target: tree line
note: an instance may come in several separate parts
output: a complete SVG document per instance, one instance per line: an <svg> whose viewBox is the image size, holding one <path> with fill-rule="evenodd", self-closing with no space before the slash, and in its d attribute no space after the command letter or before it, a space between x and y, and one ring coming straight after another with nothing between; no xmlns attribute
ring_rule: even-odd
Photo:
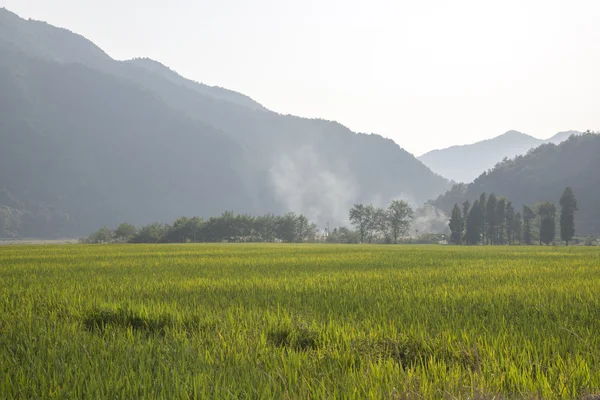
<svg viewBox="0 0 600 400"><path fill-rule="evenodd" d="M456 202L452 210L449 225L451 233L450 242L454 244L467 244L471 245L484 244L490 245L521 244L532 245L536 240L547 245L555 241L557 220L556 221L557 205L548 201L532 206L524 205L522 212L516 211L511 201L504 197L497 197L493 193L488 196L483 192L471 205L469 201L465 201L461 207ZM568 245L575 235L575 211L577 211L577 202L571 188L567 187L564 191L559 202L561 209L559 223L560 237Z"/></svg>
<svg viewBox="0 0 600 400"><path fill-rule="evenodd" d="M395 200L386 208L376 208L371 205L355 204L349 212L349 220L357 230L341 227L329 231L328 227L322 234L315 223L308 221L307 216L290 212L281 216L270 214L255 217L247 214L235 214L229 211L217 217L212 217L207 220L197 217L180 217L171 224L152 223L139 228L124 222L114 229L105 226L82 241L86 243L174 243L197 242L275 242L298 243L322 240L332 243L398 243L399 239L407 234L415 213L406 201Z"/></svg>
<svg viewBox="0 0 600 400"><path fill-rule="evenodd" d="M87 243L175 243L198 242L273 242L278 241L290 243L294 243L314 241L318 234L318 227L301 214L290 213L280 216L269 214L261 216L253 216L245 214L238 214L228 211L217 217L212 217L207 220L197 217L180 217L171 224L152 223L139 228L127 223L122 223L114 230L105 226L83 241Z"/></svg>

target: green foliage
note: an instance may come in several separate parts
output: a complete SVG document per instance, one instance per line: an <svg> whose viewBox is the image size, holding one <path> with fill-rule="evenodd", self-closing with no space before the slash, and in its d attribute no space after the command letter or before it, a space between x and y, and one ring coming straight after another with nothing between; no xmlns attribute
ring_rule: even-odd
<svg viewBox="0 0 600 400"><path fill-rule="evenodd" d="M108 227L104 226L92 234L87 239L83 240L84 243L95 244L113 243L115 240L115 235L113 231Z"/></svg>
<svg viewBox="0 0 600 400"><path fill-rule="evenodd" d="M372 206L366 206L362 204L355 204L349 212L349 219L352 225L356 227L361 243L364 243L371 221L371 216L373 213Z"/></svg>
<svg viewBox="0 0 600 400"><path fill-rule="evenodd" d="M339 228L334 228L332 232L327 236L326 241L330 243L357 244L360 243L360 239L359 235L356 231L349 229L345 227L341 227Z"/></svg>
<svg viewBox="0 0 600 400"><path fill-rule="evenodd" d="M512 239L510 244L515 244L513 243L519 244L523 242L523 220L522 215L519 211L514 216L510 223L511 239Z"/></svg>
<svg viewBox="0 0 600 400"><path fill-rule="evenodd" d="M483 209L485 208L481 206L478 200L475 200L466 221L466 240L467 244L473 245L477 245L483 237L484 227L484 214Z"/></svg>
<svg viewBox="0 0 600 400"><path fill-rule="evenodd" d="M463 202L462 207L463 228L462 239L466 241L466 221L470 212L470 208L471 206L470 202L467 200Z"/></svg>
<svg viewBox="0 0 600 400"><path fill-rule="evenodd" d="M410 228L410 224L414 217L414 212L408 203L403 200L393 200L388 207L387 212L387 217L394 244L398 242L398 238L407 234Z"/></svg>
<svg viewBox="0 0 600 400"><path fill-rule="evenodd" d="M133 225L126 223L122 223L115 229L114 234L115 240L118 242L127 242L131 240L135 237L137 233L137 229Z"/></svg>
<svg viewBox="0 0 600 400"><path fill-rule="evenodd" d="M560 216L560 220L561 238L565 241L568 246L570 240L574 237L575 231L575 220L574 215L577 210L577 202L571 188L567 187L564 192L560 200L561 212Z"/></svg>
<svg viewBox="0 0 600 400"><path fill-rule="evenodd" d="M529 206L525 205L523 208L523 239L525 244L529 245L533 244L533 240L532 225L534 219L535 219L536 215L535 211Z"/></svg>
<svg viewBox="0 0 600 400"><path fill-rule="evenodd" d="M516 217L514 208L511 201L507 201L505 208L505 213L503 221L504 227L506 231L508 244L513 244L515 225L515 217Z"/></svg>
<svg viewBox="0 0 600 400"><path fill-rule="evenodd" d="M555 229L556 223L555 219L556 213L556 205L551 202L546 202L539 205L538 210L538 214L540 218L541 225L540 226L540 241L545 244L548 245L554 241L555 237Z"/></svg>
<svg viewBox="0 0 600 400"><path fill-rule="evenodd" d="M462 235L464 224L463 218L460 207L456 203L452 211L451 217L449 221L449 226L451 233L451 243L457 244L461 244Z"/></svg>
<svg viewBox="0 0 600 400"><path fill-rule="evenodd" d="M110 243L114 242L145 243L236 242L272 242L276 240L292 243L311 242L317 240L318 228L303 215L288 213L282 216L274 216L270 214L260 217L255 217L245 214L235 214L229 210L218 217L213 217L206 221L198 217L180 217L171 225L156 223L145 225L138 229L127 223L120 224L114 232L106 226L83 241L87 243Z"/></svg>
<svg viewBox="0 0 600 400"><path fill-rule="evenodd" d="M131 243L159 243L163 241L165 236L168 231L168 226L163 224L157 223L153 223L144 226L139 229L136 235L132 238L130 240Z"/></svg>
<svg viewBox="0 0 600 400"><path fill-rule="evenodd" d="M0 371L0 398L230 398L367 399L424 398L577 399L600 388L600 340L598 247L496 247L243 244L12 246L0 251Z"/></svg>
<svg viewBox="0 0 600 400"><path fill-rule="evenodd" d="M487 202L485 205L485 220L487 223L487 229L486 234L487 240L489 244L496 244L497 224L497 205L498 201L494 193L491 193L488 198Z"/></svg>
<svg viewBox="0 0 600 400"><path fill-rule="evenodd" d="M387 209L380 208L376 208L371 205L356 204L349 210L349 219L351 224L355 226L361 243L369 242L370 243L377 239L381 239L386 243L398 243L399 237L407 234L410 228L411 223L415 217L415 213L407 202L399 200L393 200L390 204Z"/></svg>
<svg viewBox="0 0 600 400"><path fill-rule="evenodd" d="M505 234L506 226L505 222L506 216L506 198L499 198L496 206L495 219L496 225L495 240L496 244L502 245L505 244Z"/></svg>

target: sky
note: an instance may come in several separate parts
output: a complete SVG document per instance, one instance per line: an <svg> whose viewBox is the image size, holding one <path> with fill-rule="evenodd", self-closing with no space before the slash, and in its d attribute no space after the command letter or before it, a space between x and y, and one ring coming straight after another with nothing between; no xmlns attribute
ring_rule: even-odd
<svg viewBox="0 0 600 400"><path fill-rule="evenodd" d="M434 149L484 140L513 129L544 139L564 130L600 130L600 0L515 0L493 1L469 0L294 0L0 0L0 5L24 17L46 21L82 34L116 59L148 57L159 61L188 78L211 85L225 87L248 95L274 111L306 117L335 120L358 132L377 133L390 138L415 155Z"/></svg>

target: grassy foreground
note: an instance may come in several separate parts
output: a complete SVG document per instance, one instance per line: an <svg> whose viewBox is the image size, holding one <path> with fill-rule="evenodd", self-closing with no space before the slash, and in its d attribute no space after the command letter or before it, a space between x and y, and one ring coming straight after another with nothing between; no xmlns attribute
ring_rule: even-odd
<svg viewBox="0 0 600 400"><path fill-rule="evenodd" d="M512 398L577 399L600 391L600 251L596 248L493 247L278 245L114 245L16 246L0 248L0 398L226 398L363 398L386 399L421 398Z"/></svg>

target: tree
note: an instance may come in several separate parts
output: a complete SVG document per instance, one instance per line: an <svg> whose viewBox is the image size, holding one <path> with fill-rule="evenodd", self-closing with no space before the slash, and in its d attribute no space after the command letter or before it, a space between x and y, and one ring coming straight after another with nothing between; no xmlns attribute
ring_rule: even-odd
<svg viewBox="0 0 600 400"><path fill-rule="evenodd" d="M179 217L173 224L164 235L161 241L169 243L181 243L201 241L204 237L202 230L203 226L203 221L198 217L189 218L187 217Z"/></svg>
<svg viewBox="0 0 600 400"><path fill-rule="evenodd" d="M536 215L532 208L528 206L524 205L523 208L523 240L526 245L531 245L533 240L532 239L532 225L534 218L535 220Z"/></svg>
<svg viewBox="0 0 600 400"><path fill-rule="evenodd" d="M361 243L364 243L365 236L367 235L371 221L371 213L367 206L362 205L364 204L355 204L351 209L349 213L349 219L352 225L355 226L358 232Z"/></svg>
<svg viewBox="0 0 600 400"><path fill-rule="evenodd" d="M540 231L540 241L547 245L554 241L555 237L555 228L556 204L549 202L545 202L540 205L538 212L541 220Z"/></svg>
<svg viewBox="0 0 600 400"><path fill-rule="evenodd" d="M486 208L485 220L487 221L488 226L487 232L488 242L493 245L496 241L497 213L496 215L497 200L496 196L492 193L489 197L487 201Z"/></svg>
<svg viewBox="0 0 600 400"><path fill-rule="evenodd" d="M474 245L478 244L482 237L482 233L484 229L483 223L484 219L482 209L479 204L476 199L466 220L466 242L469 244Z"/></svg>
<svg viewBox="0 0 600 400"><path fill-rule="evenodd" d="M463 208L462 208L463 228L462 239L465 240L466 234L466 220L469 214L470 208L470 203L467 199L466 201L462 203Z"/></svg>
<svg viewBox="0 0 600 400"><path fill-rule="evenodd" d="M505 220L504 224L506 228L507 238L508 244L511 245L513 241L514 237L513 236L513 227L515 215L514 212L514 208L511 201L507 201L505 209Z"/></svg>
<svg viewBox="0 0 600 400"><path fill-rule="evenodd" d="M345 227L338 228L334 228L332 232L327 236L327 243L337 243L354 244L359 243L359 238L357 232L349 229Z"/></svg>
<svg viewBox="0 0 600 400"><path fill-rule="evenodd" d="M276 221L277 217L272 214L267 214L261 217L256 217L254 225L255 233L257 237L256 240L262 241L271 242L275 241L276 237Z"/></svg>
<svg viewBox="0 0 600 400"><path fill-rule="evenodd" d="M297 241L302 242L309 242L314 241L317 234L318 228L314 223L308 221L308 219L302 214L297 217L296 223Z"/></svg>
<svg viewBox="0 0 600 400"><path fill-rule="evenodd" d="M130 242L135 243L158 243L162 242L165 234L168 230L168 226L158 223L153 223L142 227L133 238L131 238Z"/></svg>
<svg viewBox="0 0 600 400"><path fill-rule="evenodd" d="M382 208L378 208L373 210L372 217L372 228L375 233L380 233L383 238L388 245L391 241L391 232L390 223L387 212Z"/></svg>
<svg viewBox="0 0 600 400"><path fill-rule="evenodd" d="M297 225L297 216L294 212L289 212L281 217L277 217L276 227L277 237L284 242L291 243L296 242L298 237Z"/></svg>
<svg viewBox="0 0 600 400"><path fill-rule="evenodd" d="M569 245L569 241L571 241L575 233L575 228L574 215L577 210L577 202L574 196L572 189L568 186L564 191L560 201L561 210L560 219L561 239L565 241L567 246Z"/></svg>
<svg viewBox="0 0 600 400"><path fill-rule="evenodd" d="M483 239L484 243L488 239L486 235L488 222L486 218L486 207L487 201L485 192L481 193L478 206L479 205L481 213L480 214L482 219L481 221L482 227L481 234L483 235Z"/></svg>
<svg viewBox="0 0 600 400"><path fill-rule="evenodd" d="M235 214L231 211L227 211L222 213L220 217L213 217L209 218L205 225L204 232L207 241L212 242L230 241L239 236L239 230L236 226L236 219Z"/></svg>
<svg viewBox="0 0 600 400"><path fill-rule="evenodd" d="M511 222L510 228L511 234L511 239L513 243L521 244L522 240L522 229L523 225L522 216L520 212L517 212L514 216Z"/></svg>
<svg viewBox="0 0 600 400"><path fill-rule="evenodd" d="M451 233L451 238L450 236L451 243L457 244L461 244L461 240L464 224L463 218L462 216L460 207L456 203L453 208L449 222L449 226Z"/></svg>
<svg viewBox="0 0 600 400"><path fill-rule="evenodd" d="M85 243L99 244L106 243L110 243L114 242L115 237L114 233L111 229L105 226L95 232L85 240Z"/></svg>
<svg viewBox="0 0 600 400"><path fill-rule="evenodd" d="M407 234L411 223L414 218L414 213L408 202L401 200L395 200L388 206L387 213L391 234L396 244L399 236Z"/></svg>
<svg viewBox="0 0 600 400"><path fill-rule="evenodd" d="M367 238L369 243L373 242L374 235L376 231L376 226L375 215L376 211L373 205L367 205L365 208L365 217L367 221Z"/></svg>
<svg viewBox="0 0 600 400"><path fill-rule="evenodd" d="M506 211L506 198L501 198L497 200L495 217L496 227L496 233L495 231L496 239L496 244L500 244L500 245L504 244L504 239Z"/></svg>
<svg viewBox="0 0 600 400"><path fill-rule="evenodd" d="M114 236L116 241L121 242L127 242L133 238L137 234L137 229L133 225L126 223L121 223L114 232Z"/></svg>

